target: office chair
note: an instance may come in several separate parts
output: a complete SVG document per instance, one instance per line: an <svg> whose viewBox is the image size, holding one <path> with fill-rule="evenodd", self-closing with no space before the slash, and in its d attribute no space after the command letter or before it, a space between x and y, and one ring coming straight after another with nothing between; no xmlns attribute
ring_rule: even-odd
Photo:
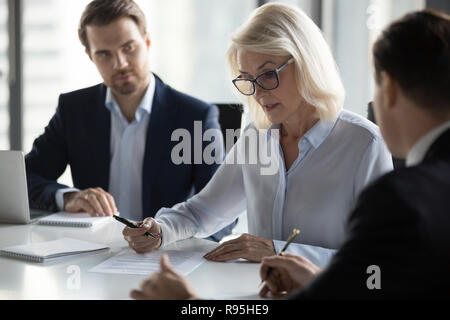
<svg viewBox="0 0 450 320"><path fill-rule="evenodd" d="M241 104L215 104L219 110L219 122L224 139L226 139L226 129L231 129L235 130L241 128L241 124L243 108ZM236 137L234 143L238 140ZM230 150L226 150L227 154Z"/></svg>
<svg viewBox="0 0 450 320"><path fill-rule="evenodd" d="M242 105L238 104L215 104L219 110L219 122L224 139L226 139L226 129L231 129L236 130L241 128L241 122L243 109ZM233 228L237 225L239 221L239 217L234 221ZM227 148L226 153L231 149L225 141L225 147ZM236 142L238 137L235 137L233 145Z"/></svg>

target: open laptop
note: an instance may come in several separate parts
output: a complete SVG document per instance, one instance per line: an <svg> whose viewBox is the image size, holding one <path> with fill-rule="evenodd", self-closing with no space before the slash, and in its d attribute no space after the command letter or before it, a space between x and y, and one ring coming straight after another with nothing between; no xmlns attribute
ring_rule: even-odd
<svg viewBox="0 0 450 320"><path fill-rule="evenodd" d="M17 224L27 224L50 213L50 212L38 210L30 210L29 205L24 157L24 153L20 151L0 151L0 223Z"/></svg>

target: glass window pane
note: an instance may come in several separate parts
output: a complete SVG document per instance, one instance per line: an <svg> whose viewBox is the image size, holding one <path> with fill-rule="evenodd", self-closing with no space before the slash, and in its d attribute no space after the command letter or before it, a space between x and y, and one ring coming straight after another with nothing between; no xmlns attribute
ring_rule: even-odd
<svg viewBox="0 0 450 320"><path fill-rule="evenodd" d="M8 105L9 97L8 74L8 34L7 27L8 15L7 0L0 0L0 150L5 150L9 149L9 114Z"/></svg>
<svg viewBox="0 0 450 320"><path fill-rule="evenodd" d="M84 8L89 0L23 0L23 36L24 64L23 99L24 109L23 124L24 132L23 151L29 152L35 139L44 132L45 127L55 112L60 94L96 84L102 81L95 68L86 55L83 47L79 41L77 32L79 19ZM69 169L64 174L58 181L63 184L72 185Z"/></svg>
<svg viewBox="0 0 450 320"><path fill-rule="evenodd" d="M373 99L373 69L371 63L371 47L382 29L394 20L409 12L422 8L424 1L418 0L324 0L322 12L331 11L330 19L323 19L322 29L329 32L325 32L340 70L347 94L344 107L367 117L367 103Z"/></svg>
<svg viewBox="0 0 450 320"><path fill-rule="evenodd" d="M84 7L89 1L71 0L24 0L23 25L24 42L23 46L24 52L24 92L23 96L24 110L24 151L29 151L35 138L42 133L56 109L58 97L61 93L71 91L99 83L101 79L93 65L87 57L81 44L78 39L77 31L79 18Z"/></svg>
<svg viewBox="0 0 450 320"><path fill-rule="evenodd" d="M225 56L225 52L232 32L243 23L246 18L256 6L256 1L229 0L225 1L194 0L149 1L143 0L137 1L146 15L152 44L150 56L151 68L156 73L166 82L175 88L211 103L219 103L238 102L232 91L232 85L228 77Z"/></svg>

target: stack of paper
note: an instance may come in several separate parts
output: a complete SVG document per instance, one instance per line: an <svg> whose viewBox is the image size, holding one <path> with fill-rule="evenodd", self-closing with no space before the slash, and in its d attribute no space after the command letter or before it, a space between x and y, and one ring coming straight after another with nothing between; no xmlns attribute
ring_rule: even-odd
<svg viewBox="0 0 450 320"><path fill-rule="evenodd" d="M37 262L44 262L56 258L90 252L94 252L109 248L106 246L101 244L93 243L75 239L67 238L63 238L57 240L45 242L14 246L1 249L0 254L11 257Z"/></svg>

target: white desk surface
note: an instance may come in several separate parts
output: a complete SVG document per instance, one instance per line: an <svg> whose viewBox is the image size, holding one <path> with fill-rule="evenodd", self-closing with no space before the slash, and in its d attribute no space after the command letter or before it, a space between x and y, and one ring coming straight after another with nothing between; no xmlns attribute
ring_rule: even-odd
<svg viewBox="0 0 450 320"><path fill-rule="evenodd" d="M69 257L58 262L37 263L0 256L0 300L11 299L95 299L100 300L130 299L129 293L133 289L137 289L147 276L91 273L87 271L128 246L122 235L123 225L111 219L111 221L96 229L47 226L42 226L34 224L26 225L0 225L0 248L17 245L47 241L67 237L109 245L109 250L76 257ZM201 297L224 299L235 297L257 298L259 279L259 264L240 261L221 263L207 261L187 276L193 287ZM217 246L217 243L202 239L191 239L175 243L165 248L173 250L189 250L206 252ZM73 276L70 266L77 266L80 271L80 288L72 288L69 277Z"/></svg>

